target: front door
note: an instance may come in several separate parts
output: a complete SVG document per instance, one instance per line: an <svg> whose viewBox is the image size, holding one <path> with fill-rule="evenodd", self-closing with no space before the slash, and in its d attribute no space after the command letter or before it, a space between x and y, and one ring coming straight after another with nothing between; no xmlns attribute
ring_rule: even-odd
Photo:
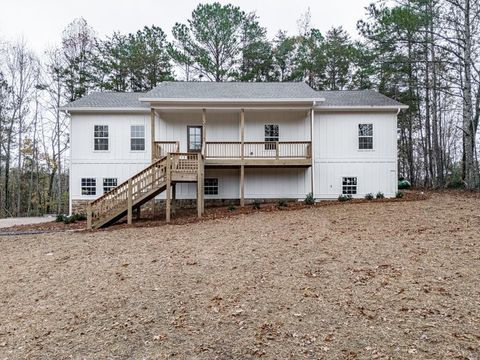
<svg viewBox="0 0 480 360"><path fill-rule="evenodd" d="M202 147L202 126L187 126L187 146L188 152L200 152Z"/></svg>

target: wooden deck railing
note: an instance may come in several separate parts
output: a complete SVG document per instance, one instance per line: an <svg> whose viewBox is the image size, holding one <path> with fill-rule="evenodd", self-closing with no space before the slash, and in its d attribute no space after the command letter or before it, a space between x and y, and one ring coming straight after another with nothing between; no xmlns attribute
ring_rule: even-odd
<svg viewBox="0 0 480 360"><path fill-rule="evenodd" d="M179 142L177 141L156 141L154 142L153 153L153 159L159 159L167 155L167 153L178 152L179 150Z"/></svg>
<svg viewBox="0 0 480 360"><path fill-rule="evenodd" d="M307 141L290 141L268 142L243 142L243 153L242 150L242 142L233 142L225 141L223 142L205 142L205 158L239 158L252 159L256 158L263 159L311 159L311 142Z"/></svg>
<svg viewBox="0 0 480 360"><path fill-rule="evenodd" d="M166 155L170 157L171 169L172 172L183 173L197 173L199 164L199 153L186 153L172 152Z"/></svg>

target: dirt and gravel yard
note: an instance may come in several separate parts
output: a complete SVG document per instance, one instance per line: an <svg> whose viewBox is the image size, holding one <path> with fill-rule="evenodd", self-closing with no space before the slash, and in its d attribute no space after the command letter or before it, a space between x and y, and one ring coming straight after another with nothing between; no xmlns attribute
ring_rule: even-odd
<svg viewBox="0 0 480 360"><path fill-rule="evenodd" d="M233 359L478 359L480 352L480 197L453 193L432 194L427 200L409 202L342 204L289 211L260 212L187 224L88 232L64 232L37 235L0 237L0 359L114 358Z"/></svg>

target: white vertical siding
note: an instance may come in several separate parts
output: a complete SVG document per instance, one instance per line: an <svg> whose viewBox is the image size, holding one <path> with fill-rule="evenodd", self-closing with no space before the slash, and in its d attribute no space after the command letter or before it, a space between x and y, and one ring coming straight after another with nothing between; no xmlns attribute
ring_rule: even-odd
<svg viewBox="0 0 480 360"><path fill-rule="evenodd" d="M71 143L71 162L110 163L139 162L149 162L151 158L150 129L150 114L132 114L76 114L72 115ZM130 151L130 125L145 125L145 151ZM94 125L108 125L109 133L109 151L94 151Z"/></svg>
<svg viewBox="0 0 480 360"><path fill-rule="evenodd" d="M270 124L275 124L279 125L279 141L310 141L310 130L309 119L307 111L249 111L247 110L245 114L245 141L265 141L265 125Z"/></svg>
<svg viewBox="0 0 480 360"><path fill-rule="evenodd" d="M245 171L245 198L281 198L300 199L305 198L305 195L310 192L310 183L309 170L302 168L247 168Z"/></svg>
<svg viewBox="0 0 480 360"><path fill-rule="evenodd" d="M278 198L301 199L305 198L305 195L310 192L310 176L309 169L299 168L245 168L245 198ZM240 195L239 191L240 187L240 169L206 169L205 174L205 178L218 178L219 190L218 195L206 195L205 199L238 199ZM192 199L196 198L196 183L182 183L177 185L177 189L176 194L178 199ZM165 194L161 194L159 198L165 198Z"/></svg>
<svg viewBox="0 0 480 360"><path fill-rule="evenodd" d="M358 184L356 197L362 197L366 194L381 191L387 196L394 196L397 189L397 130L396 113L391 112L335 113L327 113L317 112L315 116L314 132L315 196L319 198L335 198L342 193L342 177L357 177ZM373 150L358 150L358 124L373 124Z"/></svg>
<svg viewBox="0 0 480 360"><path fill-rule="evenodd" d="M202 126L202 115L200 111L193 112L174 112L162 113L156 123L156 139L159 141L180 141L180 152L187 152L187 126L193 125ZM234 112L227 112L223 113L213 112L208 112L207 115L206 133L207 141L239 141L240 134L239 129L239 114Z"/></svg>
<svg viewBox="0 0 480 360"><path fill-rule="evenodd" d="M70 196L72 200L83 199L93 199L103 194L103 178L117 178L118 184L126 180L132 175L149 165L151 161L150 124L150 115L146 113L121 113L109 114L72 114L71 119L71 166L70 175L71 179ZM145 151L130 151L130 125L145 125ZM109 151L94 151L94 125L108 125L109 135ZM81 191L81 178L96 178L97 190L95 196L82 196Z"/></svg>
<svg viewBox="0 0 480 360"><path fill-rule="evenodd" d="M267 124L279 124L279 141L310 141L310 128L309 117L306 111L275 111L245 110L245 141L265 141L265 133L264 126ZM201 111L191 112L162 112L157 122L156 138L160 141L180 141L180 151L187 151L187 125L202 125ZM220 112L218 111L207 111L206 141L240 141L240 115L239 111Z"/></svg>
<svg viewBox="0 0 480 360"><path fill-rule="evenodd" d="M393 196L397 189L397 161L396 114L392 112L334 113L317 112L315 116L314 137L315 197L320 198L336 198L341 192L341 177L353 176L358 178L358 198L369 192L383 191L386 196ZM71 127L71 199L92 199L102 194L103 178L115 178L121 183L151 163L150 113L94 114L72 114ZM311 189L311 168L246 168L245 173L245 198L304 198ZM245 114L245 141L264 141L264 124L278 124L280 141L310 141L310 118L307 111L253 111L247 110ZM187 151L187 125L201 125L201 111L179 112L170 112L159 115L156 121L156 139L162 141L181 141L180 151ZM207 111L206 141L240 141L240 121L239 111ZM239 198L239 169L206 169L206 176L219 178L219 194L208 198L235 199ZM374 150L358 150L358 123L372 123L374 127ZM109 150L97 152L93 147L93 125L109 125ZM130 151L130 125L145 125L145 151ZM97 195L91 197L81 196L81 178L95 178L97 182ZM177 198L196 198L196 184L178 184Z"/></svg>

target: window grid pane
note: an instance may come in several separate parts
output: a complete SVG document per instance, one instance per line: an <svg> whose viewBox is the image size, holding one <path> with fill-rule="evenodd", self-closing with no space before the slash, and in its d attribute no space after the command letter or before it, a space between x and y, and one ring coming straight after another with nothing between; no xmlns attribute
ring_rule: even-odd
<svg viewBox="0 0 480 360"><path fill-rule="evenodd" d="M219 191L218 182L218 178L205 178L204 181L204 194L207 195L218 195L218 189Z"/></svg>
<svg viewBox="0 0 480 360"><path fill-rule="evenodd" d="M94 178L82 178L81 181L81 194L84 195L96 195L96 179Z"/></svg>
<svg viewBox="0 0 480 360"><path fill-rule="evenodd" d="M134 151L141 151L145 150L145 139L136 138L132 138L131 141L131 150Z"/></svg>
<svg viewBox="0 0 480 360"><path fill-rule="evenodd" d="M142 125L132 125L131 128L131 137L134 138L144 138L144 126Z"/></svg>
<svg viewBox="0 0 480 360"><path fill-rule="evenodd" d="M104 178L103 181L103 192L105 193L111 190L117 186L117 179L115 178Z"/></svg>
<svg viewBox="0 0 480 360"><path fill-rule="evenodd" d="M359 137L359 149L373 149L373 137Z"/></svg>
<svg viewBox="0 0 480 360"><path fill-rule="evenodd" d="M357 178L355 177L343 177L342 180L342 194L347 195L353 195L357 194Z"/></svg>

